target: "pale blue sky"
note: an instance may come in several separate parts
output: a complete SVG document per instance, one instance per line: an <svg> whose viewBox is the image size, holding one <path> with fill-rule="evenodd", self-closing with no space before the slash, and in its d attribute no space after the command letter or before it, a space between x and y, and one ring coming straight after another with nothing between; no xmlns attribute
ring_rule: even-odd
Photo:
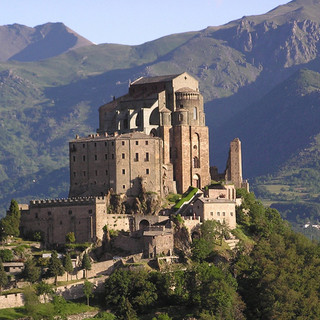
<svg viewBox="0 0 320 320"><path fill-rule="evenodd" d="M98 44L103 43L140 44L170 34L204 29L208 26L217 26L245 16L265 13L279 5L289 2L281 0L165 0L158 1L154 0L0 0L0 25L18 23L32 27L49 22L62 22L70 28L91 41Z"/></svg>

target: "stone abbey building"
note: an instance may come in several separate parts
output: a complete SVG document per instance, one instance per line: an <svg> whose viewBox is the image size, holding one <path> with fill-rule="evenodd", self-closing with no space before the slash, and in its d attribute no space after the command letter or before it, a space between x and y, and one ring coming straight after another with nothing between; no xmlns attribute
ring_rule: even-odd
<svg viewBox="0 0 320 320"><path fill-rule="evenodd" d="M140 178L145 189L163 195L169 192L182 193L186 191L190 185L201 188L210 183L208 128L205 124L205 118L203 104L203 98L199 91L198 81L186 73L177 75L142 78L130 83L129 93L99 108L99 127L96 134L85 138L77 138L70 142L70 190L69 197L105 195L112 188L116 194L124 193L128 196L137 196L140 190Z"/></svg>
<svg viewBox="0 0 320 320"><path fill-rule="evenodd" d="M99 108L99 127L96 134L91 134L86 137L78 137L69 142L70 182L69 199L43 200L32 200L27 209L22 211L21 220L22 234L41 231L47 244L65 243L65 234L73 231L78 242L94 241L103 239L105 225L110 229L137 232L141 230L145 243L140 242L140 247L148 248L146 255L172 251L172 232L164 228L165 221L170 222L168 216L159 215L147 216L123 214L125 212L109 212L111 190L116 194L125 196L129 200L138 197L142 190L156 193L162 197L170 193L184 193L191 185L200 189L210 184L211 178L216 176L227 181L232 179L238 188L242 185L241 151L240 140L232 141L226 172L218 174L216 169L209 168L209 141L208 128L205 124L203 98L199 91L198 81L186 73L175 75L140 78L130 84L128 93L104 105ZM209 219L215 219L219 212L225 212L219 207L217 214L212 207L213 201L206 200L198 205L200 211L203 206L204 214L197 213L201 218L199 222ZM225 202L235 207L235 196L230 194L217 197L220 206ZM227 207L230 217L230 225L235 226L235 213ZM190 226L196 226L198 222L189 220ZM169 237L171 245L166 248ZM124 243L129 246L134 240ZM159 224L160 230L153 229ZM146 231L146 226L153 227ZM220 190L219 195L226 191Z"/></svg>

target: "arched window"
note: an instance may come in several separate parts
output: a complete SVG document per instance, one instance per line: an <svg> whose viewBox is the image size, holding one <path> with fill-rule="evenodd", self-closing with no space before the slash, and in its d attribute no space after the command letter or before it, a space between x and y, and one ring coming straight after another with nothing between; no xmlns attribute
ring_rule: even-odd
<svg viewBox="0 0 320 320"><path fill-rule="evenodd" d="M193 168L200 168L200 161L198 157L196 155L193 159Z"/></svg>

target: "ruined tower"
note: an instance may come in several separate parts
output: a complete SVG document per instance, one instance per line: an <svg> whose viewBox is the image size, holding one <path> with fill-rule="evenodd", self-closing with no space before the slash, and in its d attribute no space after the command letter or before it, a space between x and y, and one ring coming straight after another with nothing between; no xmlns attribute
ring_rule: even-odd
<svg viewBox="0 0 320 320"><path fill-rule="evenodd" d="M239 138L235 138L230 144L229 155L225 172L225 181L228 182L232 182L235 186L237 188L244 188L248 190L249 188L248 182L243 180L242 175L242 161L241 142Z"/></svg>

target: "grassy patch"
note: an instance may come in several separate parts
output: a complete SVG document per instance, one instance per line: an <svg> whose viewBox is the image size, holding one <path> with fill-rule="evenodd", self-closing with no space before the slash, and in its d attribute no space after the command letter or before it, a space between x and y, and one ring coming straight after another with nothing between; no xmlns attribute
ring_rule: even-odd
<svg viewBox="0 0 320 320"><path fill-rule="evenodd" d="M77 314L89 311L93 311L97 310L97 308L89 306L85 304L67 301L66 303L59 305L59 315L64 316L72 315L73 314ZM19 307L15 308L0 309L0 320L10 320L22 318L27 316L25 307ZM37 306L37 310L40 315L48 315L48 310L54 310L54 306L51 302L46 304L40 304Z"/></svg>
<svg viewBox="0 0 320 320"><path fill-rule="evenodd" d="M11 308L1 309L0 312L0 320L5 320L18 319L24 317L25 317L25 311L24 307L18 307L16 308Z"/></svg>
<svg viewBox="0 0 320 320"><path fill-rule="evenodd" d="M173 208L174 210L178 210L184 203L188 201L197 193L198 189L199 188L192 187L190 186L188 190L184 193L182 197L176 204Z"/></svg>

